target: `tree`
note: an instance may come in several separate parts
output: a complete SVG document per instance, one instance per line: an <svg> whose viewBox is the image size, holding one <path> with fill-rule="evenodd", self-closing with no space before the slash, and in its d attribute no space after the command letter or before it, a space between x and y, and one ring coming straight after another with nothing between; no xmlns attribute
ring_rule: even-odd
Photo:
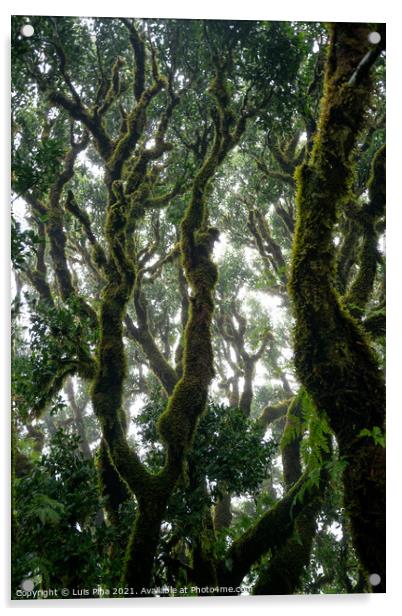
<svg viewBox="0 0 402 616"><path fill-rule="evenodd" d="M34 37L28 41L19 34L23 18L13 19L13 263L15 279L13 346L13 437L14 441L13 594L26 577L43 589L50 585L85 590L88 578L93 589L129 588L129 596L181 592L189 594L239 594L243 582L255 593L346 592L384 589L384 411L381 373L384 303L384 257L379 243L384 231L383 46L369 43L369 25L291 23L59 18L33 17ZM66 548L61 554L41 536L51 525ZM77 532L92 556L77 566ZM381 587L370 587L370 573L381 575ZM36 527L27 544L24 531L34 519ZM336 544L337 564L331 562L327 546ZM334 523L341 524L341 535L334 535ZM376 537L367 550L367 535Z"/></svg>

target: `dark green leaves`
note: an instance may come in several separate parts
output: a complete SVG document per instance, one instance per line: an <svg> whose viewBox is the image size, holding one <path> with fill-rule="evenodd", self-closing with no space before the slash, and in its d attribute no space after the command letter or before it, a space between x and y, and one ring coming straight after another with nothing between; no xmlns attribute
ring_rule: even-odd
<svg viewBox="0 0 402 616"><path fill-rule="evenodd" d="M31 229L22 230L21 225L18 221L12 220L11 233L11 257L13 265L16 270L24 269L27 259L29 259L35 251L37 246L40 241L36 233Z"/></svg>

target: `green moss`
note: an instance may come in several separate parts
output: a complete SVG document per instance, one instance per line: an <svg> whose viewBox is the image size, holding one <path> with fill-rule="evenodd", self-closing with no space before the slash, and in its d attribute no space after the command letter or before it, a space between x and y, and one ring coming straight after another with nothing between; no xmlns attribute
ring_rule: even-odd
<svg viewBox="0 0 402 616"><path fill-rule="evenodd" d="M220 486L220 488L222 495L217 501L214 508L214 528L217 533L225 529L229 528L232 520L231 501L231 495L225 490L223 486Z"/></svg>
<svg viewBox="0 0 402 616"><path fill-rule="evenodd" d="M261 430L265 432L269 425L278 419L283 417L286 413L292 398L278 402L277 404L267 405L262 411L260 416L257 420Z"/></svg>
<svg viewBox="0 0 402 616"><path fill-rule="evenodd" d="M304 492L303 498L296 497L308 480L308 473L304 473L281 500L259 518L255 524L242 535L239 539L235 540L220 563L218 570L219 583L224 586L238 586L253 564L257 564L263 555L282 547L293 535L295 521L299 515L321 490L321 485L312 487L309 493Z"/></svg>
<svg viewBox="0 0 402 616"><path fill-rule="evenodd" d="M161 520L160 509L164 509L167 496L164 491L159 489L133 449L128 445L126 431L126 419L123 409L123 386L127 371L126 361L123 339L123 321L125 316L127 303L133 291L136 276L134 266L128 255L127 246L127 230L130 201L127 199L121 181L113 181L109 187L109 199L105 227L105 231L108 244L110 264L106 272L107 284L103 291L99 317L100 328L97 355L97 370L92 386L91 394L94 411L100 422L104 441L104 457L106 454L107 473L103 472L103 480L111 477L114 473L121 485L137 496L139 507L137 519L127 551L127 558L124 583L130 583L134 587L149 586L154 552L158 539ZM110 503L110 514L113 515L113 503ZM105 480L104 487L108 491L108 484Z"/></svg>
<svg viewBox="0 0 402 616"><path fill-rule="evenodd" d="M386 199L386 177L385 173L386 151L386 146L382 145L378 150L374 156L371 165L370 177L368 182L369 202L367 207L369 215L370 215L374 218L378 218L384 214L384 211Z"/></svg>
<svg viewBox="0 0 402 616"><path fill-rule="evenodd" d="M64 382L68 376L72 376L78 372L80 367L77 361L73 361L64 364L55 371L55 373L49 374L48 378L42 388L40 393L32 407L31 412L33 418L37 419L41 417L54 397L55 397L62 388Z"/></svg>
<svg viewBox="0 0 402 616"><path fill-rule="evenodd" d="M345 294L349 281L351 269L356 259L361 232L361 228L358 221L359 211L357 204L352 201L342 208L344 219L340 222L343 239L338 251L336 267L337 283L337 290L341 296Z"/></svg>
<svg viewBox="0 0 402 616"><path fill-rule="evenodd" d="M99 450L96 457L96 464L99 480L100 493L105 499L105 508L109 522L113 525L118 525L120 508L123 503L131 496L126 484L120 478L110 459L107 447L105 443L101 443Z"/></svg>
<svg viewBox="0 0 402 616"><path fill-rule="evenodd" d="M132 21L124 18L122 20L126 27L129 33L130 42L133 50L135 59L134 82L134 94L137 100L140 98L144 89L145 77L145 46L143 38L137 31Z"/></svg>
<svg viewBox="0 0 402 616"><path fill-rule="evenodd" d="M316 532L316 517L319 512L321 504L321 499L317 497L298 515L295 521L295 529L294 533L283 546L273 552L268 564L261 569L256 583L253 589L253 595L265 594L270 595L288 595L297 593L303 573L309 565L313 540Z"/></svg>
<svg viewBox="0 0 402 616"><path fill-rule="evenodd" d="M281 442L281 451L285 484L288 489L298 480L302 473L300 454L300 444L305 428L302 419L302 403L304 392L302 388L298 395L294 397L289 406L286 415L285 425Z"/></svg>
<svg viewBox="0 0 402 616"><path fill-rule="evenodd" d="M142 588L146 589L150 587L150 576L153 566L154 555L159 541L161 520L166 506L166 498L159 498L155 494L153 498L139 499L139 509L127 548L122 579L122 585L131 587L138 596L142 595ZM144 596L149 596L146 592Z"/></svg>
<svg viewBox="0 0 402 616"><path fill-rule="evenodd" d="M271 550L269 561L260 567L257 581L253 589L253 594L294 594L298 589L302 575L310 562L311 549L316 530L316 519L322 505L325 489L328 479L326 468L321 468L319 484L307 498L303 496L304 506L295 519L293 532L284 543ZM282 461L286 488L290 490L299 480L302 474L300 446L304 432L308 429L311 437L311 421L319 421L316 415L316 411L306 399L306 392L302 387L288 407L285 426L281 444ZM329 457L330 445L325 455Z"/></svg>
<svg viewBox="0 0 402 616"><path fill-rule="evenodd" d="M364 75L358 85L350 86L347 82L367 51L369 26L364 24L336 24L331 30L331 39L319 125L310 159L297 169L297 217L289 287L296 321L295 334L295 364L299 377L318 409L325 410L329 423L337 438L341 455L347 462L344 478L345 490L345 505L350 515L355 538L366 532L366 544L375 542L377 547L364 547L363 542L354 542L364 566L385 576L383 555L385 547L376 529L385 523L383 485L373 464L384 455L384 451L369 452L365 444L355 440L361 429L384 425L384 382L364 332L342 303L336 290L335 250L333 240L333 232L339 208L348 201L353 172L351 158L369 101L371 86L369 75ZM370 501L365 495L369 493L379 506L370 514Z"/></svg>
<svg viewBox="0 0 402 616"><path fill-rule="evenodd" d="M362 323L365 330L369 334L371 339L385 337L386 333L386 319L385 306L381 306L380 308L369 313Z"/></svg>
<svg viewBox="0 0 402 616"><path fill-rule="evenodd" d="M119 57L118 56L112 68L112 73L109 86L102 104L96 110L96 115L101 116L105 114L112 104L112 103L116 101L120 95L121 90L120 75L120 69L124 66L125 62L123 58Z"/></svg>
<svg viewBox="0 0 402 616"><path fill-rule="evenodd" d="M142 92L141 96L126 120L126 131L120 138L114 147L111 156L107 162L108 176L107 180L110 185L116 180L121 178L123 166L142 135L146 121L146 114L147 108L150 102L163 87L167 87L166 78L161 76Z"/></svg>
<svg viewBox="0 0 402 616"><path fill-rule="evenodd" d="M378 247L378 232L376 226L378 221L385 213L385 145L379 148L372 160L370 178L368 183L369 195L369 201L362 209L360 213L359 222L362 234L362 241L359 253L359 271L352 283L345 297L345 302L354 316L361 317L368 301L373 287L379 256Z"/></svg>
<svg viewBox="0 0 402 616"><path fill-rule="evenodd" d="M122 407L122 399L123 385L127 370L123 339L123 321L127 303L131 294L135 278L133 265L129 260L125 251L128 202L125 198L121 182L114 181L111 186L105 228L110 253L111 269L108 273L108 283L103 292L99 318L100 328L97 355L97 369L92 388L92 401L95 413L100 421L103 435L111 460L122 479L129 485L131 490L141 489L148 475L134 452L130 450L126 438L126 420Z"/></svg>
<svg viewBox="0 0 402 616"><path fill-rule="evenodd" d="M181 236L180 243L183 269L186 279L192 290L190 301L187 324L185 329L182 368L182 375L173 392L166 409L158 421L158 429L168 449L167 462L161 474L163 481L167 480L173 485L182 472L184 459L192 441L198 420L205 408L209 383L213 376L213 356L211 340L211 324L214 306L213 294L217 278L217 269L210 257L213 245L218 236L217 229L208 227L206 199L210 182L220 164L234 142L229 130L233 122L232 112L228 108L229 97L226 83L223 74L218 72L209 89L216 101L214 142L194 180L192 194L181 224Z"/></svg>
<svg viewBox="0 0 402 616"><path fill-rule="evenodd" d="M154 66L154 84L142 93L137 105L127 119L127 132L118 141L108 162L108 175L109 199L105 228L112 271L108 272L108 282L103 294L99 318L100 326L100 339L97 355L97 371L92 390L92 399L94 410L100 422L110 458L119 475L136 495L140 507L127 551L124 582L136 589L149 586L154 556L159 537L160 527L167 500L179 477L183 475L187 453L191 445L198 420L205 408L209 384L213 375L213 359L210 329L213 311L213 293L217 278L217 269L210 257L217 230L208 227L206 200L210 181L235 139L228 131L233 122L233 115L227 107L228 100L225 82L220 77L212 87L217 103L218 115L214 142L194 180L192 195L182 221L180 247L184 272L192 291L184 340L182 376L175 386L166 408L158 423L159 432L167 447L166 464L158 476L151 476L145 469L134 452L128 447L122 416L122 388L126 372L122 325L128 299L133 291L139 317L146 321L146 310L141 299L139 274L129 259L127 252L127 236L131 236L136 222L143 214L144 203L153 179L145 173L150 152L141 149L127 173L125 191L120 179L127 156L136 143L145 121L146 108L152 97L166 84L164 78L159 78ZM163 142L164 127L162 119L154 155L161 153L168 148Z"/></svg>
<svg viewBox="0 0 402 616"><path fill-rule="evenodd" d="M66 239L65 233L63 227L63 213L60 207L49 208L48 215L48 219L46 225L47 232L50 242L50 250L57 281L59 286L60 294L63 300L69 299L74 292L70 272L68 268L65 255Z"/></svg>
<svg viewBox="0 0 402 616"><path fill-rule="evenodd" d="M217 572L216 567L217 563L215 553L216 539L211 514L209 507L205 507L202 518L202 525L199 532L196 544L193 550L193 565L191 573L191 581L196 585L201 587L208 586L213 588L218 585Z"/></svg>
<svg viewBox="0 0 402 616"><path fill-rule="evenodd" d="M92 256L95 264L101 269L105 268L107 265L107 259L103 249L99 244L95 245L92 252Z"/></svg>

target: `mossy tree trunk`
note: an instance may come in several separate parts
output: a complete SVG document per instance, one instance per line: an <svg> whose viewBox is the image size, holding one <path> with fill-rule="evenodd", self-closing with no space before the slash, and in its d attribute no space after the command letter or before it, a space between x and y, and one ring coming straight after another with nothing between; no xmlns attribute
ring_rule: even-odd
<svg viewBox="0 0 402 616"><path fill-rule="evenodd" d="M345 24L332 26L319 124L310 158L297 169L297 217L290 278L290 290L296 322L295 335L295 361L299 378L318 407L326 415L338 441L340 456L347 462L343 477L345 507L351 521L353 542L367 574L378 573L381 577L381 584L373 589L383 591L385 587L385 450L369 433L375 428L381 432L384 428L384 414L385 394L383 377L363 330L344 306L336 290L335 253L333 234L339 208L348 202L353 174L353 153L369 104L371 89L370 68L382 49L369 44L368 34L373 30L368 24Z"/></svg>
<svg viewBox="0 0 402 616"><path fill-rule="evenodd" d="M130 151L126 142L132 147L130 126L115 147L107 162L109 195L106 229L109 251L107 273L108 283L104 291L100 314L100 338L98 348L98 367L92 390L92 400L95 412L101 423L104 441L116 470L137 498L138 512L127 552L123 582L131 587L136 594L148 595L153 565L161 526L168 499L182 473L187 453L191 445L198 420L205 408L209 384L213 375L213 360L210 329L213 311L213 292L218 274L210 256L218 230L208 227L206 196L211 179L229 151L238 141L245 127L245 115L235 122L230 108L223 67L217 67L217 75L210 88L216 106L213 113L215 136L211 149L206 155L194 179L190 201L181 224L180 250L185 277L192 292L184 339L182 374L174 388L164 412L159 419L158 428L166 447L166 463L159 475L150 475L127 442L122 407L122 390L126 372L123 339L123 325L128 300L133 292L135 297L139 273L129 255L128 249L130 228L143 213L144 205L141 199L143 160L150 151L140 152L129 178L122 182L120 178L124 168L124 161ZM146 89L136 106L147 105ZM163 153L163 132L156 147ZM133 121L141 117L141 113L132 111ZM148 88L155 94L157 89L155 83Z"/></svg>
<svg viewBox="0 0 402 616"><path fill-rule="evenodd" d="M194 175L189 203L182 220L179 249L186 282L192 292L188 308L180 373L180 378L161 356L148 333L146 310L141 289L142 267L135 250L133 235L146 210L166 205L177 192L177 187L164 198L149 199L154 176L148 170L149 164L173 148L164 139L173 109L179 100L170 82L160 74L154 50L149 61L145 52L145 40L130 20L122 20L128 29L135 60L134 83L134 103L130 112L125 114L118 139L112 139L104 121L106 112L117 103L120 95L120 72L124 62L118 57L113 67L108 89L103 87L104 97L89 107L80 97L69 76L63 47L57 45L61 73L69 94L53 86L40 72L36 73L39 87L51 104L63 109L73 121L81 123L91 136L105 169L104 179L108 195L104 232L106 241L105 250L97 241L88 219L69 190L65 208L81 223L92 249L89 258L103 285L99 311L97 315L76 295L65 257L65 236L63 228L63 211L59 204L62 190L71 177L76 156L88 141L87 131L79 144L72 141L72 151L66 156L64 169L52 189L49 209L34 203L50 214L46 229L62 298L66 301L72 296L79 302L80 311L100 327L95 356L86 372L81 369L78 374L92 381L91 392L92 406L101 426L102 442L99 461L104 490L112 501L109 515L114 519L126 489L137 498L138 511L127 553L123 582L129 584L138 595L150 586L152 570L161 524L168 499L182 473L198 420L205 407L209 384L213 375L213 361L210 329L213 310L213 294L218 272L210 257L218 232L208 226L207 198L210 181L228 153L238 142L244 130L248 113L245 101L238 119L231 108L226 78L226 61L213 57L217 73L208 91L215 102L212 111L215 138L204 154ZM165 411L160 418L158 428L166 447L166 463L159 475L152 475L141 462L136 452L128 443L126 419L123 407L123 387L127 372L124 342L124 321L134 339L139 341L170 397ZM164 89L167 100L154 134L155 145L148 149L140 145L147 127L147 113L151 102ZM130 329L126 306L133 295L139 327ZM77 371L75 364L52 387L57 390L68 375ZM111 485L114 473L119 487Z"/></svg>
<svg viewBox="0 0 402 616"><path fill-rule="evenodd" d="M305 505L295 520L293 533L284 544L280 546L273 552L267 565L260 570L259 576L253 589L253 594L265 594L272 595L293 594L298 590L302 576L309 564L313 541L316 532L317 516L322 505L327 481L327 470L321 470L322 478L318 489L306 500ZM281 446L284 481L287 490L291 489L302 476L301 454L300 446L306 427L303 422L303 402L306 393L301 389L298 395L294 397L288 408ZM315 416L312 421L320 421Z"/></svg>

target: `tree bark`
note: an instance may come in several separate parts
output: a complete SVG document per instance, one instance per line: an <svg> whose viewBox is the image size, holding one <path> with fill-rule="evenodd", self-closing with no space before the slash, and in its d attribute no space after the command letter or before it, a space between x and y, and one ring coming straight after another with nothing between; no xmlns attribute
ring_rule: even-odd
<svg viewBox="0 0 402 616"><path fill-rule="evenodd" d="M353 541L367 575L374 573L381 575L381 584L372 590L385 591L385 450L371 435L374 428L383 432L385 392L383 378L364 332L343 305L336 291L333 233L339 208L349 197L349 188L353 173L351 159L369 102L372 87L367 65L350 84L350 80L370 48L368 36L373 28L367 24L338 24L331 26L331 37L319 126L310 159L297 170L297 219L292 258L290 288L296 322L295 337L295 362L298 376L319 409L324 409L338 441L340 456L346 463L343 479L345 508L351 520Z"/></svg>

